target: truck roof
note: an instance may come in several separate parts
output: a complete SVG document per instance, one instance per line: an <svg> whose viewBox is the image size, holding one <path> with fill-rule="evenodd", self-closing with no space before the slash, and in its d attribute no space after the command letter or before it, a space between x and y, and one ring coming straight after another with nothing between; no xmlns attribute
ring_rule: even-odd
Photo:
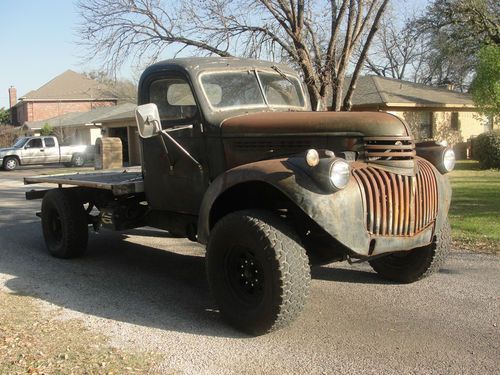
<svg viewBox="0 0 500 375"><path fill-rule="evenodd" d="M280 70L297 76L297 72L290 68L289 66L275 62L235 57L187 57L185 58L180 58L164 60L156 63L148 67L143 74L152 72L153 71L176 68L191 72L203 71L208 69L225 67L232 68L243 68L247 67L256 68L264 68L271 69L272 66L277 66Z"/></svg>

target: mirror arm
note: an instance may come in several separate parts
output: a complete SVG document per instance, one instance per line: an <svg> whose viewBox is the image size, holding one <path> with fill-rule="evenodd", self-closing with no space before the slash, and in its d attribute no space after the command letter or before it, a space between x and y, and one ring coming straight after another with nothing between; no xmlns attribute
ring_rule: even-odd
<svg viewBox="0 0 500 375"><path fill-rule="evenodd" d="M160 135L159 139L168 160L169 169L169 173L172 173L173 171L173 165L169 154L168 149L162 136Z"/></svg>
<svg viewBox="0 0 500 375"><path fill-rule="evenodd" d="M168 137L170 141L188 157L193 163L197 165L198 168L202 171L203 169L201 164L194 158L190 155L188 151L181 146L167 131L163 130L161 132L167 137Z"/></svg>
<svg viewBox="0 0 500 375"><path fill-rule="evenodd" d="M193 125L192 124L190 125L186 125L178 126L170 128L165 129L162 131L167 132L173 132L181 130L192 129L193 129Z"/></svg>

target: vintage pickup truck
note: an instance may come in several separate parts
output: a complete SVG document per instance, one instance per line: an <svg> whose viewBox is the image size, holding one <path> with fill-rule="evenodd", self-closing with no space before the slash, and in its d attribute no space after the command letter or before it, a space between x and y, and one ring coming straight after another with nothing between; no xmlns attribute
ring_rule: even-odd
<svg viewBox="0 0 500 375"><path fill-rule="evenodd" d="M447 220L451 191L446 175L454 166L454 151L433 142L416 147L408 126L400 118L384 113L340 113L311 111L306 89L295 72L283 65L260 61L231 58L190 58L163 61L146 69L139 82L139 105L136 114L141 143L142 171L115 171L25 178L25 184L56 183L59 188L26 192L27 199L43 199L40 213L46 246L53 256L67 258L81 256L87 248L89 227L122 230L144 226L152 226L206 245L206 268L209 285L223 317L236 328L252 334L262 334L286 325L296 318L305 304L310 282L310 264L338 261L368 262L379 275L393 281L405 283L414 282L436 271L443 262L450 247L450 228Z"/></svg>
<svg viewBox="0 0 500 375"><path fill-rule="evenodd" d="M59 145L57 137L51 136L33 136L31 137L22 137L17 139L13 146L9 148L0 148L0 166L9 171L16 169L19 165L38 164L47 164L58 163L76 166L83 166L86 160L92 157L91 147L85 145L63 146Z"/></svg>

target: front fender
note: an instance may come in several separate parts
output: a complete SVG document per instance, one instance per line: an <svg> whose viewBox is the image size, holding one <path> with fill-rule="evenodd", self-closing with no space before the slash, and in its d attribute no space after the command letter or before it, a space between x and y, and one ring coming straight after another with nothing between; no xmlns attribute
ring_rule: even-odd
<svg viewBox="0 0 500 375"><path fill-rule="evenodd" d="M335 205L335 210L331 211L332 200L332 194L324 192L306 173L303 169L291 163L286 158L261 161L236 167L227 171L215 179L209 187L204 196L200 210L198 224L198 241L203 244L207 243L210 230L210 213L214 203L219 196L232 187L245 182L264 182L279 190L316 222L321 223L321 227L336 227L328 224L341 220L351 220L358 221L361 226L364 218L362 203L359 197L359 191L356 184L351 180L348 186L340 192L334 193L333 195L342 195L342 201ZM336 233L329 231L335 238ZM353 204L354 200L358 204Z"/></svg>
<svg viewBox="0 0 500 375"><path fill-rule="evenodd" d="M441 175L432 165L417 157L416 162L428 171L420 176L421 182L417 184L415 176L401 176L388 172L377 172L374 166L370 167L362 162L351 163L353 174L347 186L342 190L332 193L324 192L306 172L304 168L299 166L290 159L276 159L257 162L233 168L215 179L205 194L200 211L198 225L198 241L206 245L210 231L211 211L218 197L232 187L247 182L263 182L279 191L336 240L361 257L381 254L387 252L404 251L428 245L446 221L451 195L450 185L446 177ZM360 177L364 172L365 176L371 175L372 187L364 186ZM375 218L377 225L373 228L368 228L369 218ZM372 191L377 201L368 201L367 192ZM428 188L420 191L418 200L416 194L417 185ZM431 206L436 208L435 218L431 219ZM384 223L389 230L378 231L377 227L384 228ZM436 183L435 189L431 183L433 179ZM381 173L385 175L385 180L380 178ZM360 176L359 170L365 170ZM415 218L419 218L419 226ZM373 203L378 206L372 208Z"/></svg>

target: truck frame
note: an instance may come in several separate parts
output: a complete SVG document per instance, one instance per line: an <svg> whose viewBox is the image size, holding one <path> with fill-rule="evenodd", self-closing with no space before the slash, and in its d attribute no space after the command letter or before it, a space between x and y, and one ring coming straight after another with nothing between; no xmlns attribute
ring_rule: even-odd
<svg viewBox="0 0 500 375"><path fill-rule="evenodd" d="M41 219L46 246L53 256L67 258L82 256L88 244L88 228L120 230L149 226L169 231L174 236L187 238L205 245L208 283L223 317L238 330L258 335L286 326L298 316L306 301L310 282L310 265L337 261L368 262L379 275L392 281L410 283L429 275L441 266L450 248L450 229L447 218L451 195L450 186L445 174L453 168L454 156L450 149L436 143L415 144L408 127L403 120L389 114L368 112L350 113L312 112L305 88L294 71L285 66L263 61L231 58L188 58L163 61L146 69L139 83L139 104L136 115L141 142L142 164L140 169L30 177L24 179L26 184L50 183L58 185L56 189L33 190L26 193L27 199L42 199Z"/></svg>

